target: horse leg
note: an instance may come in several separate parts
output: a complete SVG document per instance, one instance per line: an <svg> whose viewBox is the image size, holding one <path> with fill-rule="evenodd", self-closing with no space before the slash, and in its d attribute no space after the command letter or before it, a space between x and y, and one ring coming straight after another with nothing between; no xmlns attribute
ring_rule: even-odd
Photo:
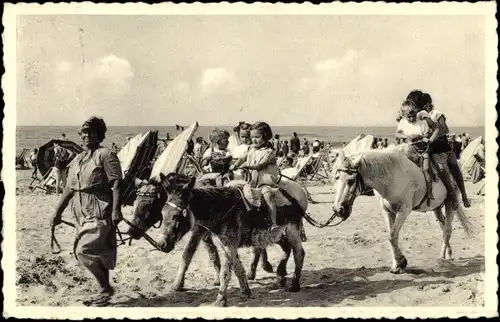
<svg viewBox="0 0 500 322"><path fill-rule="evenodd" d="M179 291L184 289L184 284L185 274L188 268L201 239L203 232L199 230L193 230L189 240L183 252L182 256L182 260L179 266L172 290Z"/></svg>
<svg viewBox="0 0 500 322"><path fill-rule="evenodd" d="M446 202L445 205L445 226L443 240L444 238L444 243L446 246L446 254L445 259L447 259L451 260L452 258L452 250L450 245L450 241L452 232L452 225L454 217L454 209L452 206L452 202Z"/></svg>
<svg viewBox="0 0 500 322"><path fill-rule="evenodd" d="M209 255L210 260L212 263L215 270L215 275L216 277L214 283L215 287L220 285L220 273L221 267L220 258L216 247L213 241L212 237L210 233L206 232L202 239L205 247Z"/></svg>
<svg viewBox="0 0 500 322"><path fill-rule="evenodd" d="M269 273L273 273L273 268L271 264L268 260L268 254L266 249L264 248L263 248L259 251L261 251L262 259L262 269L267 272Z"/></svg>
<svg viewBox="0 0 500 322"><path fill-rule="evenodd" d="M287 276L286 265L288 260L290 256L291 250L291 245L287 237L278 243L281 248L282 248L283 252L282 258L280 260L276 271L277 279L279 286L282 287L286 286L286 274Z"/></svg>
<svg viewBox="0 0 500 322"><path fill-rule="evenodd" d="M292 292L296 292L300 291L300 280L303 267L304 258L305 256L305 252L303 248L300 233L300 225L289 225L287 231L287 238L291 245L293 252L295 267L294 275L292 279L292 283L288 291Z"/></svg>
<svg viewBox="0 0 500 322"><path fill-rule="evenodd" d="M220 276L220 284L219 289L214 306L218 306L223 307L227 306L227 289L230 282L231 276L231 270L236 259L235 257L236 253L236 246L223 245L224 257L221 269Z"/></svg>
<svg viewBox="0 0 500 322"><path fill-rule="evenodd" d="M395 213L388 209L384 208L383 213L385 217L388 228L389 234L389 240L391 248L391 252L393 257L393 261L392 266L390 270L391 273L398 274L403 273L407 265L407 261L401 252L398 245L399 232L406 219L409 214L408 212L399 211Z"/></svg>
<svg viewBox="0 0 500 322"><path fill-rule="evenodd" d="M252 261L250 267L250 271L249 271L247 276L248 280L254 280L256 275L256 270L261 254L261 249L258 248L254 246L253 248L252 246L252 252L253 256Z"/></svg>
<svg viewBox="0 0 500 322"><path fill-rule="evenodd" d="M438 221L439 224L442 231L443 244L440 253L440 257L441 259L445 259L446 249L447 251L447 246L445 241L446 237L446 229L445 224L446 220L441 207L434 210L434 212L435 216Z"/></svg>

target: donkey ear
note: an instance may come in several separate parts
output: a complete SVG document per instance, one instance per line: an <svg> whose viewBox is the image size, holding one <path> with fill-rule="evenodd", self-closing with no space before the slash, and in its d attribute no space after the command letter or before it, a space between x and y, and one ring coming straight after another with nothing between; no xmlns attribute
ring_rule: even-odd
<svg viewBox="0 0 500 322"><path fill-rule="evenodd" d="M195 187L196 181L196 177L192 177L190 180L189 184L188 184L190 189L193 189L194 185Z"/></svg>

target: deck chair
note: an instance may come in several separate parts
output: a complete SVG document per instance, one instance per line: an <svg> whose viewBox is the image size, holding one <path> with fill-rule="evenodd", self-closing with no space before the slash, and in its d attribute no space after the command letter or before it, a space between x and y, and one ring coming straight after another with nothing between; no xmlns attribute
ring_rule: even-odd
<svg viewBox="0 0 500 322"><path fill-rule="evenodd" d="M318 156L315 158L313 158L313 161L311 165L311 172L306 174L307 176L307 180L312 181L313 179L318 180L324 179L328 179L329 177L328 169L325 168L325 162L328 162L327 153L326 155L325 151L320 151Z"/></svg>
<svg viewBox="0 0 500 322"><path fill-rule="evenodd" d="M301 174L305 169L306 165L309 163L312 158L312 155L307 155L309 156L298 157L295 166L281 170L279 170L281 176L294 181L298 182L305 190L307 194L309 201L313 203L318 203L313 200L302 179Z"/></svg>
<svg viewBox="0 0 500 322"><path fill-rule="evenodd" d="M278 168L280 168L285 158L283 157L278 157L277 160L277 164Z"/></svg>
<svg viewBox="0 0 500 322"><path fill-rule="evenodd" d="M50 193L55 192L56 176L56 172L55 174L56 168L52 167L50 171L48 171L42 179L34 178L30 184L29 188L33 191L37 190L35 189L40 189L46 192L46 193ZM37 181L37 184L33 186L33 182Z"/></svg>
<svg viewBox="0 0 500 322"><path fill-rule="evenodd" d="M16 156L16 168L25 170L30 168L29 165L30 164L28 160L27 159L27 154L29 150L28 148L23 148L22 152L18 153L20 154Z"/></svg>

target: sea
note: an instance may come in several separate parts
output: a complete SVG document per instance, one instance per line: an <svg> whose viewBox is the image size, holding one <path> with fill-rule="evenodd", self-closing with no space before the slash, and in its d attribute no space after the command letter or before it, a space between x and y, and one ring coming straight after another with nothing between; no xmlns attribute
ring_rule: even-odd
<svg viewBox="0 0 500 322"><path fill-rule="evenodd" d="M315 127L295 126L277 126L273 128L273 134L279 134L282 140L289 140L293 132L296 132L301 139L306 138L310 141L316 139L329 143L336 147L341 146L343 142L348 142L360 134L369 134L379 137L388 138L390 143L394 137L395 127L342 127L320 126ZM18 154L23 148L27 148L31 149L39 147L53 139L60 139L62 132L66 134L67 139L78 143L82 143L78 134L79 127L75 126L17 126L16 131L16 150ZM161 139L164 139L169 132L171 139L178 133L175 126L142 126L138 127L126 126L110 126L107 131L105 141L101 144L106 147L110 147L114 143L120 147L124 145L128 136L134 136L140 133L144 133L150 130L157 130ZM480 127L450 127L450 131L459 134L468 132L471 138L475 138L479 136L484 136L485 131L484 126ZM202 137L209 142L208 135L215 126L200 126L195 134L195 137ZM231 134L233 126L217 126L217 128L222 128L228 130Z"/></svg>

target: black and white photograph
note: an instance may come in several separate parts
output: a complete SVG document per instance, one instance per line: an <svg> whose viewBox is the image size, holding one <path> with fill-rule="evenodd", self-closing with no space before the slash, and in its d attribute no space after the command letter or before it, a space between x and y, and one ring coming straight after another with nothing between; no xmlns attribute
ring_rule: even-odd
<svg viewBox="0 0 500 322"><path fill-rule="evenodd" d="M497 135L497 27L495 2L472 3L419 3L243 4L98 4L92 3L4 4L3 41L5 74L2 79L4 98L2 181L5 186L2 253L4 317L72 319L89 318L176 318L421 317L498 317L497 217L498 210Z"/></svg>

